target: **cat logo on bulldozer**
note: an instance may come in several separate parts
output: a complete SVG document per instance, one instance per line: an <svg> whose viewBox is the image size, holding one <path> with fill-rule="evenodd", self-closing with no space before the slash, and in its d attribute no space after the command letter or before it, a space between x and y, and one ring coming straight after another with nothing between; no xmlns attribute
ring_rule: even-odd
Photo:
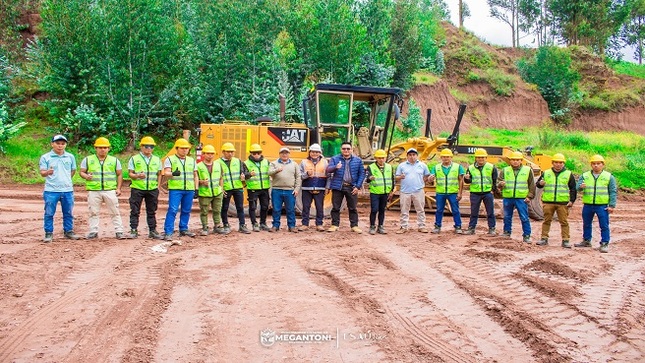
<svg viewBox="0 0 645 363"><path fill-rule="evenodd" d="M302 129L284 129L282 133L282 135L281 139L286 143L304 143L305 141L306 134L306 130Z"/></svg>

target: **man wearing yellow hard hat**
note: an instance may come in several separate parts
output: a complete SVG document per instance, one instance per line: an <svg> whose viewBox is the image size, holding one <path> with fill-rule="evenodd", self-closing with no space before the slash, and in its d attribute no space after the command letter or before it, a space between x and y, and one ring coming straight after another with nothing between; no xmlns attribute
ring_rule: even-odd
<svg viewBox="0 0 645 363"><path fill-rule="evenodd" d="M488 227L488 235L493 236L497 235L496 228L496 221L494 211L494 191L496 191L496 185L498 177L498 170L493 164L486 161L488 155L486 150L482 148L478 148L475 152L475 163L469 166L464 177L464 182L470 184L469 189L469 196L471 208L468 228L464 233L468 235L473 235L479 218L479 213L482 201L486 211Z"/></svg>
<svg viewBox="0 0 645 363"><path fill-rule="evenodd" d="M542 224L541 240L535 244L540 245L548 245L549 232L554 213L557 213L558 219L561 226L562 248L571 248L570 239L570 230L568 220L569 210L577 198L576 183L575 179L571 171L566 169L565 164L566 159L564 155L560 153L555 153L552 158L552 168L544 171L536 183L537 188L543 188L542 200L544 216L544 220Z"/></svg>
<svg viewBox="0 0 645 363"><path fill-rule="evenodd" d="M249 149L250 154L245 164L250 176L246 181L247 193L247 197L249 204L249 214L252 226L254 232L267 231L270 229L266 223L270 197L269 192L271 185L270 178L268 174L269 170L269 161L264 158L262 147L258 144L252 144ZM257 222L256 213L258 200L260 205L260 216L259 225Z"/></svg>
<svg viewBox="0 0 645 363"><path fill-rule="evenodd" d="M213 233L222 234L227 234L231 231L226 232L221 224L221 209L223 198L223 176L221 164L215 161L215 149L213 145L205 145L202 150L203 160L197 164L198 186L198 198L200 210L200 220L202 224L201 236L205 236L209 234L208 223L209 209L212 215L213 225Z"/></svg>
<svg viewBox="0 0 645 363"><path fill-rule="evenodd" d="M584 173L580 176L577 185L577 190L582 192L583 210L582 208L583 230L583 242L573 245L576 247L591 247L592 231L592 224L594 215L598 217L601 232L600 253L607 253L610 240L610 231L609 216L614 210L616 206L617 196L617 184L614 176L610 173L604 170L605 166L605 159L600 155L595 155L590 158L591 170Z"/></svg>
<svg viewBox="0 0 645 363"><path fill-rule="evenodd" d="M511 237L513 213L516 208L521 222L523 234L522 237L524 243L531 243L531 228L528 211L528 205L535 196L535 182L532 169L528 166L522 165L523 153L515 151L509 157L511 165L504 168L499 176L498 185L502 192L503 200L504 222L504 230L503 235L507 237Z"/></svg>
<svg viewBox="0 0 645 363"><path fill-rule="evenodd" d="M175 229L175 221L177 213L180 212L179 229L180 236L195 237L195 233L189 231L188 226L194 197L197 192L197 171L195 159L188 155L192 146L185 138L178 138L174 144L175 154L167 157L164 163L164 174L170 178L168 182L168 189L169 195L168 208L164 225L164 240L172 240Z"/></svg>
<svg viewBox="0 0 645 363"><path fill-rule="evenodd" d="M430 182L435 182L436 188L436 208L434 228L431 233L440 234L446 202L450 203L450 207L453 217L455 233L462 234L462 222L459 207L459 202L462 198L463 186L463 182L465 171L462 165L452 162L453 155L452 150L445 148L440 153L441 163L436 164L434 167L430 168L430 174L429 178Z"/></svg>
<svg viewBox="0 0 645 363"><path fill-rule="evenodd" d="M238 232L248 234L252 233L245 224L244 201L244 181L251 176L244 162L234 156L236 151L235 147L232 143L228 142L222 145L222 156L218 161L222 167L224 195L221 212L221 218L224 225L224 231L228 232L232 231L228 222L228 210L231 198L233 198L235 204L236 212L239 223Z"/></svg>
<svg viewBox="0 0 645 363"><path fill-rule="evenodd" d="M140 141L140 152L132 156L128 162L128 166L129 176L131 180L131 194L129 199L130 209L130 237L134 238L138 237L138 228L142 201L145 201L146 211L146 219L149 231L149 238L160 239L161 236L156 229L157 224L156 217L158 202L159 191L158 186L160 182L163 169L161 159L157 156L152 154L154 148L156 144L153 138L149 136L145 136Z"/></svg>
<svg viewBox="0 0 645 363"><path fill-rule="evenodd" d="M101 205L104 201L110 213L115 232L117 238L127 238L123 234L123 226L119 209L118 196L121 195L122 180L122 169L120 161L115 157L108 154L111 145L108 139L104 137L98 137L94 144L96 154L88 156L82 160L79 175L86 180L86 188L88 191L87 201L90 214L88 219L89 227L87 239L98 238L99 226L99 214Z"/></svg>
<svg viewBox="0 0 645 363"><path fill-rule="evenodd" d="M374 152L375 162L369 165L366 175L366 180L369 184L370 194L370 227L369 232L372 236L377 233L382 234L387 234L384 225L385 211L388 201L392 196L395 182L394 177L394 171L392 165L384 162L388 154L384 150L380 149ZM375 223L378 215L378 227Z"/></svg>

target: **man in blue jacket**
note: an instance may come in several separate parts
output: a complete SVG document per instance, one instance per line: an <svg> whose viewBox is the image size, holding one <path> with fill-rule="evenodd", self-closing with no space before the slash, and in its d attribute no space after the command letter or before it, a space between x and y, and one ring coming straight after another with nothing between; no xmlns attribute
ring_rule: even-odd
<svg viewBox="0 0 645 363"><path fill-rule="evenodd" d="M362 231L358 226L358 219L357 204L358 194L365 178L365 171L362 160L358 157L353 155L351 143L344 141L341 145L341 154L332 157L326 170L328 174L332 174L330 182L330 188L332 191L332 208L331 212L332 224L327 232L334 232L338 230L340 223L340 210L343 199L346 199L351 229L354 233L362 233Z"/></svg>

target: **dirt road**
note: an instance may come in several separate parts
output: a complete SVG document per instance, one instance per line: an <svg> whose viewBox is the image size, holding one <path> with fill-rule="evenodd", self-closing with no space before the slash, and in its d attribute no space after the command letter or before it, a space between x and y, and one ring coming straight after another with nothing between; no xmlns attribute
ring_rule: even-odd
<svg viewBox="0 0 645 363"><path fill-rule="evenodd" d="M612 218L612 242L609 255L598 253L598 231L594 227L594 249L560 249L559 225L554 224L551 234L552 246L541 247L520 242L519 221L514 221L514 239L484 236L484 221L480 221L477 236L459 236L446 232L438 236L416 232L395 236L398 212L387 212L388 236L349 233L346 214L342 215L341 231L333 234L324 232L231 234L224 237L181 238L182 245L171 246L165 253L150 249L161 242L148 239L118 240L107 237L96 240L69 241L62 238L60 210L56 217L55 242L43 245L41 187L22 187L18 190L0 190L0 362L477 362L642 362L645 358L645 221L643 217L645 202L621 200ZM77 232L84 233L87 228L85 193L79 190L75 209ZM580 205L572 211L572 235L577 242L581 233ZM101 219L101 235L114 236L106 214ZM129 209L126 196L120 197L123 220L127 226ZM361 207L361 226L367 226L367 206ZM192 213L191 228L200 229L198 214ZM539 237L540 222L533 222L534 238ZM166 212L163 204L158 214L161 225Z"/></svg>

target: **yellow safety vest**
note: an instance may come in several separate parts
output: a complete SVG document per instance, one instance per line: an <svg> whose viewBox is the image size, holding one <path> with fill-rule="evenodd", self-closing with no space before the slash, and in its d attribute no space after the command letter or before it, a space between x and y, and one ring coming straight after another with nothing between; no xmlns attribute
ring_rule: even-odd
<svg viewBox="0 0 645 363"><path fill-rule="evenodd" d="M549 203L564 203L569 202L570 197L569 192L568 183L572 172L568 170L563 170L556 178L555 173L552 169L549 169L544 172L543 178L546 184L544 186L544 191L542 195L542 201Z"/></svg>
<svg viewBox="0 0 645 363"><path fill-rule="evenodd" d="M222 177L221 165L217 162L213 162L210 174L207 166L203 161L197 164L197 169L199 180L208 180L210 185L204 186L200 184L198 188L198 195L202 197L212 197L220 195L222 192L222 186L220 185L220 181Z"/></svg>
<svg viewBox="0 0 645 363"><path fill-rule="evenodd" d="M436 186L436 193L443 194L454 194L459 192L459 164L455 163L452 163L449 171L446 175L443 170L442 164L438 164L435 166Z"/></svg>
<svg viewBox="0 0 645 363"><path fill-rule="evenodd" d="M611 173L603 171L596 179L591 171L589 171L582 174L586 186L583 192L582 200L584 204L601 205L609 204L609 185L611 177Z"/></svg>
<svg viewBox="0 0 645 363"><path fill-rule="evenodd" d="M225 191L236 189L242 189L244 186L242 182L240 177L241 169L241 163L240 159L233 157L230 161L230 168L226 164L224 160L220 158L218 161L220 162L222 169L224 181L223 186Z"/></svg>
<svg viewBox="0 0 645 363"><path fill-rule="evenodd" d="M263 159L258 163L250 159L246 159L245 163L249 171L255 171L255 175L246 180L246 185L248 190L270 189L270 179L268 175L269 166L269 162L265 159Z"/></svg>
<svg viewBox="0 0 645 363"><path fill-rule="evenodd" d="M529 192L528 185L528 180L532 171L530 167L526 166L521 166L516 178L513 168L510 166L504 167L504 176L505 186L502 193L503 198L526 198Z"/></svg>
<svg viewBox="0 0 645 363"><path fill-rule="evenodd" d="M117 190L117 158L113 156L108 155L102 163L95 154L87 157L87 173L91 173L93 176L92 180L86 182L86 190L94 191L107 190Z"/></svg>
<svg viewBox="0 0 645 363"><path fill-rule="evenodd" d="M469 170L471 177L470 192L479 193L484 193L492 191L492 175L494 168L493 164L486 162L481 170L474 165L469 166Z"/></svg>
<svg viewBox="0 0 645 363"><path fill-rule="evenodd" d="M194 172L196 168L195 161L192 157L186 156L183 163L178 156L174 155L170 155L169 159L171 163L171 171L180 170L180 176L172 176L168 183L168 189L175 190L194 190Z"/></svg>
<svg viewBox="0 0 645 363"><path fill-rule="evenodd" d="M131 184L131 188L141 190L154 190L158 188L158 173L161 167L161 159L153 154L148 162L145 157L139 153L139 154L132 156L132 160L134 165L134 169L135 173L145 173L145 179L132 179Z"/></svg>
<svg viewBox="0 0 645 363"><path fill-rule="evenodd" d="M389 194L393 187L393 183L392 178L393 170L392 165L388 164L384 164L383 173L376 163L369 165L371 174L376 178L370 182L370 193L375 194Z"/></svg>

